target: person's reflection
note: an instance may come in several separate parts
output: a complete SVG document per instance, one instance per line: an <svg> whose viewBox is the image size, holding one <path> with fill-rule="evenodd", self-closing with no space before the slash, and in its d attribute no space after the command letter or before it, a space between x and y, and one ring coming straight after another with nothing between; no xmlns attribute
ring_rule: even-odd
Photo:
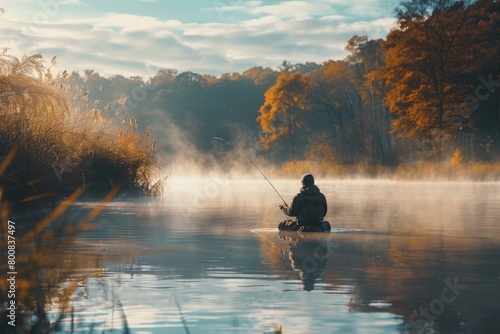
<svg viewBox="0 0 500 334"><path fill-rule="evenodd" d="M331 243L328 237L318 239L316 238L307 238L301 232L280 231L278 235L281 239L291 242L289 250L289 258L293 269L299 272L299 276L302 282L302 290L309 291L313 290L316 281L324 270L328 259L333 251L333 243Z"/></svg>

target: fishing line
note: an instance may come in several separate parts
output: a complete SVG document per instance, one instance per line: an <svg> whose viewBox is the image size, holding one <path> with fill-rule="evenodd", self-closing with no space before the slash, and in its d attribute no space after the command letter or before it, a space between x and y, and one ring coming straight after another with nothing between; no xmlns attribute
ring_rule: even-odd
<svg viewBox="0 0 500 334"><path fill-rule="evenodd" d="M282 211L279 209L280 208L276 209L261 220L259 222L248 227L248 229L252 229L261 224L267 221L270 217L273 222L274 220L273 216L278 210Z"/></svg>
<svg viewBox="0 0 500 334"><path fill-rule="evenodd" d="M284 199L271 182L256 164L249 158L243 154L243 152L236 147L234 145L227 141L222 138L218 137L213 137L213 139L221 141L229 145L235 149L236 150L250 162L261 174L264 178L271 186L281 199L285 205L286 206L288 206Z"/></svg>

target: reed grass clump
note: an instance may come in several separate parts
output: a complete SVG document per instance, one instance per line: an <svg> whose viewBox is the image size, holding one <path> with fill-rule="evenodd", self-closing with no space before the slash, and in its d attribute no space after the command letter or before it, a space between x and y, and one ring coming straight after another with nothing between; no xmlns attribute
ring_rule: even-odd
<svg viewBox="0 0 500 334"><path fill-rule="evenodd" d="M58 332L62 322L69 317L72 310L72 298L80 284L88 284L89 277L96 276L102 272L102 259L92 254L70 251L75 245L76 238L79 233L96 227L91 221L103 211L107 202L111 201L118 192L118 188L114 187L104 198L101 204L95 206L82 220L68 214L68 210L83 193L83 188L78 188L48 214L40 216L40 220L35 223L21 219L14 218L10 205L0 198L0 235L6 237L0 239L0 255L7 260L7 250L10 243L7 235L15 235L15 288L15 297L12 292L9 282L4 279L0 281L0 333L31 333L35 334ZM14 270L6 261L1 261L0 271L6 273ZM15 304L15 318L8 317L11 313L7 308L13 300ZM0 166L4 167L8 160L2 160ZM10 229L9 224L15 228L9 233ZM1 177L5 168L0 173Z"/></svg>
<svg viewBox="0 0 500 334"><path fill-rule="evenodd" d="M163 182L154 180L158 167L154 150L155 140L148 132L142 136L137 133L137 120L127 115L118 123L102 116L102 111L96 108L89 108L89 96L77 87L71 87L65 82L66 72L53 76L50 67L45 66L40 54L25 56L20 59L3 52L0 56L0 151L0 157L5 157L12 152L16 152L6 171L0 180L0 188L4 188L3 195L14 202L35 198L52 197L56 194L66 196L79 186L83 186L86 193L96 195L105 194L116 185L120 186L123 192L130 194L156 195L161 192Z"/></svg>

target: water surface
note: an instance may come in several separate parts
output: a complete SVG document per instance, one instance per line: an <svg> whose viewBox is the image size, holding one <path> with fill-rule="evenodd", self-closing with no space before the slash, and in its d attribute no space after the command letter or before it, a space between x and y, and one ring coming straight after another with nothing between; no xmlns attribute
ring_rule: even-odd
<svg viewBox="0 0 500 334"><path fill-rule="evenodd" d="M264 180L226 180L214 176L203 179L170 179L162 200L115 201L95 220L97 228L80 233L61 253L71 254L76 285L72 298L73 320L68 316L61 324L66 331L73 325L74 332L120 332L127 328L133 333L271 333L282 325L283 333L500 333L500 183L411 183L388 181L317 181L329 202L328 219L334 228L332 233L279 233L275 227L284 217L278 208L281 199ZM288 202L297 191L298 182L276 181L275 186ZM74 210L87 210L98 203L82 202Z"/></svg>

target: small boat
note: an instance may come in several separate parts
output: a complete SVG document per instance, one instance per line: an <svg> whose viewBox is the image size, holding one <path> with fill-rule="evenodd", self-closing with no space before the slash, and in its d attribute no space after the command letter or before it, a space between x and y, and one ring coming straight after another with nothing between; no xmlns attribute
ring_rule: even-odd
<svg viewBox="0 0 500 334"><path fill-rule="evenodd" d="M321 221L319 225L317 226L309 226L299 225L297 221L293 220L286 220L286 221L279 223L278 228L280 231L288 231L311 232L330 232L331 230L331 226L329 222L327 221Z"/></svg>

